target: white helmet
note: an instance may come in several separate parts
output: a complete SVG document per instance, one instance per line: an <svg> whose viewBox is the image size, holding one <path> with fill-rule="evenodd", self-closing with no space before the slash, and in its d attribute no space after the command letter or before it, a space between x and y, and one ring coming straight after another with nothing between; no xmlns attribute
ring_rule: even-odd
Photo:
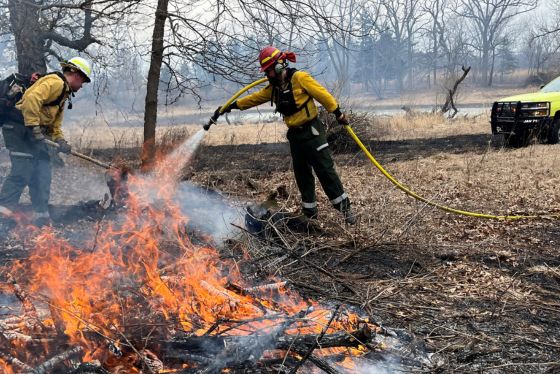
<svg viewBox="0 0 560 374"><path fill-rule="evenodd" d="M86 77L85 82L91 82L91 76L92 72L91 63L87 60L83 58L79 57L74 57L67 61L60 62L60 64L63 69L68 68L73 70L77 70L82 73Z"/></svg>

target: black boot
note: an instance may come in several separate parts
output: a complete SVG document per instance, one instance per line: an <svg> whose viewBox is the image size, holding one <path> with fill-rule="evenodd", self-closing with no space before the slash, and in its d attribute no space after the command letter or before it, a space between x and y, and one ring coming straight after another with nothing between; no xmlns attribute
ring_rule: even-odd
<svg viewBox="0 0 560 374"><path fill-rule="evenodd" d="M346 223L350 225L354 225L355 224L357 220L355 215L352 210L350 200L346 197L340 204L336 204L334 207L342 213L344 217Z"/></svg>
<svg viewBox="0 0 560 374"><path fill-rule="evenodd" d="M318 210L315 206L315 208L302 208L302 212L307 218L312 219L317 219L318 217Z"/></svg>

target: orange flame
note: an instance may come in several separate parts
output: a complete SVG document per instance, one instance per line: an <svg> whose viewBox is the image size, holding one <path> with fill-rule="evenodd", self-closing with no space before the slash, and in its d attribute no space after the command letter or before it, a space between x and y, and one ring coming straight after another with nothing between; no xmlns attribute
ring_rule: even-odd
<svg viewBox="0 0 560 374"><path fill-rule="evenodd" d="M162 163L156 178L129 176L130 194L125 213L113 222L100 223L97 229L80 249L49 228L39 231L28 244L33 248L31 258L17 264L11 271L32 296L34 303L49 308L51 323L63 331L69 342L84 347L84 361L99 360L108 368L125 365L127 372L134 372L134 359L117 358L107 352L109 346L118 347L123 344L130 344L127 337L140 333L148 340L152 334L170 338L179 329L188 334L202 335L220 320L255 320L238 327L232 327L228 334L243 335L255 330L271 331L277 323L265 313L282 313L292 315L310 306L301 297L284 289L269 291L270 297L255 298L229 291L228 284L233 283L243 287L247 286L233 264L220 258L219 253L213 248L193 245L186 233L187 220L173 196L178 165ZM306 320L295 324L286 332L295 334L320 333L329 319L330 312L315 305L315 310L306 316ZM327 333L357 325L359 318L354 315L348 314L333 323ZM0 368L9 373L9 365L0 360Z"/></svg>

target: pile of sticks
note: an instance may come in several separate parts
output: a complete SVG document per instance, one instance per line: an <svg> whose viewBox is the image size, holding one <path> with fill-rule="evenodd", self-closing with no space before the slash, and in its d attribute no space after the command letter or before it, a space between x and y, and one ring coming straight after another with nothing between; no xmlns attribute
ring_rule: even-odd
<svg viewBox="0 0 560 374"><path fill-rule="evenodd" d="M29 296L11 274L7 274L8 285L21 304L22 315L0 315L0 366L5 365L17 373L41 374L54 373L82 374L115 372L115 367L130 365L137 371L148 374L155 374L165 369L190 368L180 370L181 373L219 373L226 369L230 372L269 372L294 373L304 365L313 365L328 373L341 373L334 363L345 358L349 353L349 348L375 349L376 326L362 321L354 331L334 331L330 324L344 316L339 305L331 311L329 322L324 325L321 333L301 333L318 322L312 306L291 315L270 308L281 307L268 300L268 306L259 299L259 293L272 291L285 287L286 281L245 288L230 283L224 290L208 284L202 286L213 292L229 295L230 305L236 302L236 295L254 297L256 310L265 312L262 317L237 320L219 319L202 335L197 335L167 326L164 331L175 331L172 335L151 333L156 338L150 339L144 335L135 335L125 329L115 332L114 337L105 335L102 330L83 321L84 327L82 334L88 341L87 347L70 343L57 316L62 312L51 306L50 310L37 309ZM85 364L81 360L93 346L98 350L104 350L109 363L96 361ZM343 348L335 354L324 352L328 348ZM55 322L54 326L44 323L49 318ZM148 326L153 321L145 321ZM239 335L240 330L247 335Z"/></svg>

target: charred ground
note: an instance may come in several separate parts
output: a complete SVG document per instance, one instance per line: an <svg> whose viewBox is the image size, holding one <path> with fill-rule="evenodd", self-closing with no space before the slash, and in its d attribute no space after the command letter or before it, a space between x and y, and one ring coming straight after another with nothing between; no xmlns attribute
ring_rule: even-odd
<svg viewBox="0 0 560 374"><path fill-rule="evenodd" d="M280 262L273 268L267 265L275 258L261 259L252 265L260 270L290 280L293 286L310 297L353 304L363 309L376 321L390 327L406 330L415 336L414 345L435 354L437 365L432 370L443 372L559 372L560 334L559 318L560 314L560 226L556 220L493 221L450 215L413 200L395 189L358 151L351 149L334 157L344 183L360 216L358 226L345 227L338 213L329 207L325 196L319 192L320 215L315 233L281 233L293 260ZM456 134L450 128L447 135L407 138L402 134L395 138L371 137L368 143L374 154L394 175L422 195L461 209L503 214L559 212L560 191L559 146L537 145L515 150L505 149L483 132ZM292 175L287 143L270 144L206 144L201 148L195 161L185 172L185 178L198 185L237 199L262 202L274 196L280 210L297 211L298 195ZM6 263L16 257L25 258L26 250L8 236L3 239L2 261ZM116 150L93 150L95 156L108 158ZM69 229L80 230L96 222L70 224ZM231 256L235 248L225 248L224 256ZM134 155L134 151L119 152Z"/></svg>
<svg viewBox="0 0 560 374"><path fill-rule="evenodd" d="M361 217L357 227L344 227L341 219L321 193L319 223L323 232L318 234L287 235L290 247L300 255L305 254L305 262L288 262L273 271L291 280L304 294L329 300L336 300L361 306L376 320L388 326L405 329L417 337L415 343L440 357L438 372L558 372L560 296L560 227L557 220L492 221L451 215L417 202L398 191L357 151L335 155L339 171ZM479 212L506 214L549 212L558 212L558 147L541 145L515 150L503 149L500 141L481 133L453 135L427 139L371 140L369 146L382 163L396 176L421 194L452 206ZM208 146L202 149L189 177L198 183L246 199L265 200L272 194L283 209L297 211L298 192L291 176L289 152L286 144Z"/></svg>

